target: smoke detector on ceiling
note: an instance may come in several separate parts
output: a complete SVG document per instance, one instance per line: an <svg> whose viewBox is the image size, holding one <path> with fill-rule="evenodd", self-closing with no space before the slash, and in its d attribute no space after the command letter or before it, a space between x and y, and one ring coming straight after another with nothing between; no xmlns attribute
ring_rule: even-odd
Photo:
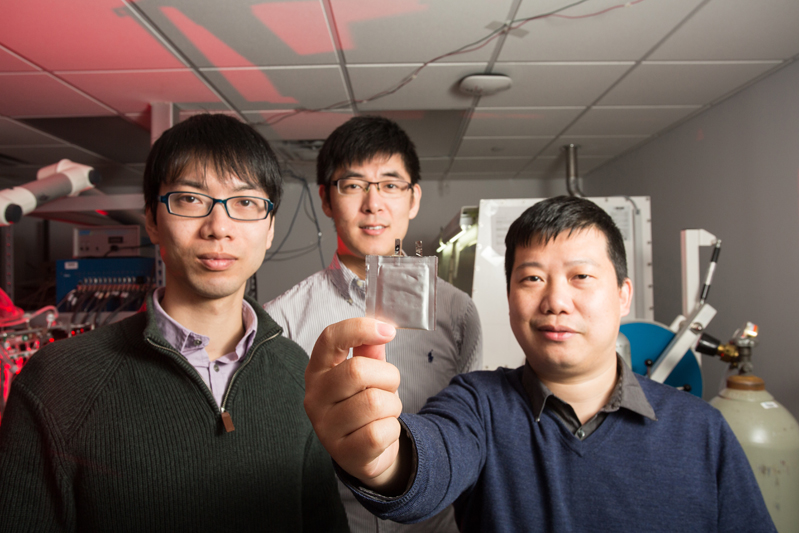
<svg viewBox="0 0 799 533"><path fill-rule="evenodd" d="M461 80L459 87L460 91L466 94L474 96L482 96L491 95L509 89L512 85L512 81L510 77L504 75L494 74L479 74L467 76Z"/></svg>

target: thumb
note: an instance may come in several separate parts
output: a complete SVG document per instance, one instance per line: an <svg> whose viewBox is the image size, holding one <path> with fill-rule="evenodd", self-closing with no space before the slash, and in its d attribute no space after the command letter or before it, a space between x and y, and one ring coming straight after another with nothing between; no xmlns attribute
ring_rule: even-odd
<svg viewBox="0 0 799 533"><path fill-rule="evenodd" d="M371 318L362 317L345 320L328 326L319 337L313 349L306 373L321 372L335 367L346 359L352 347L356 355L385 360L384 345L395 337L396 329L389 324L383 323Z"/></svg>

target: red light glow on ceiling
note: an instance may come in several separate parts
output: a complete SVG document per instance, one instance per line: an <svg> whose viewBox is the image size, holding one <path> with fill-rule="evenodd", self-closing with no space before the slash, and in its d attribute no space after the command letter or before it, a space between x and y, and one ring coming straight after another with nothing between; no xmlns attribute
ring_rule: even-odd
<svg viewBox="0 0 799 533"><path fill-rule="evenodd" d="M41 0L4 2L0 19L0 43L26 59L35 59L36 64L50 71L79 70L178 68L184 66L140 25L119 0L75 0L63 1ZM19 23L21 21L35 21L35 25Z"/></svg>
<svg viewBox="0 0 799 533"><path fill-rule="evenodd" d="M208 60L212 64L220 68L229 67L255 67L252 63L230 47L206 28L194 22L178 9L173 7L161 7L161 11ZM221 73L234 88L249 102L267 102L275 104L293 104L297 103L296 99L282 95L269 79L264 71L255 69L250 70L222 70Z"/></svg>
<svg viewBox="0 0 799 533"><path fill-rule="evenodd" d="M324 14L318 0L307 0L296 2L286 2L266 3L253 6L252 11L267 27L287 44L297 55L307 55L334 51ZM424 11L429 8L418 0L400 0L384 1L362 0L339 0L333 2L333 10L341 41L341 45L344 50L354 49L354 43L351 34L351 24L359 22L378 19Z"/></svg>
<svg viewBox="0 0 799 533"><path fill-rule="evenodd" d="M252 6L252 12L259 20L296 53L303 56L315 54L333 52L334 47L320 3L316 0L308 1L272 3L261 4Z"/></svg>

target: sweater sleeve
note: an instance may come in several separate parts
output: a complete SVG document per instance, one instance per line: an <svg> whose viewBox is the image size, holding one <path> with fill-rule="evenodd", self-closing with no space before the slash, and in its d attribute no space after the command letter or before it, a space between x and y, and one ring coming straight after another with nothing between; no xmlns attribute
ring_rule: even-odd
<svg viewBox="0 0 799 533"><path fill-rule="evenodd" d="M720 428L719 457L717 476L717 496L719 504L718 531L729 532L761 532L776 533L776 529L771 518L748 460L736 437L725 420L719 415Z"/></svg>
<svg viewBox="0 0 799 533"><path fill-rule="evenodd" d="M412 484L404 494L394 498L387 498L365 489L359 489L346 479L342 478L363 505L379 517L403 523L415 523L432 517L450 505L476 482L485 463L486 435L477 392L462 376L456 376L451 385L430 400L418 415L402 414L400 420L410 436L415 453L416 469Z"/></svg>
<svg viewBox="0 0 799 533"><path fill-rule="evenodd" d="M66 482L61 460L67 453L56 431L52 429L55 424L52 416L21 383L14 382L0 428L0 518L0 531L53 531L75 531L75 510L70 483Z"/></svg>
<svg viewBox="0 0 799 533"><path fill-rule="evenodd" d="M344 508L341 502L331 459L312 430L306 442L303 469L302 502L303 513L303 531L312 532L349 532L348 524Z"/></svg>

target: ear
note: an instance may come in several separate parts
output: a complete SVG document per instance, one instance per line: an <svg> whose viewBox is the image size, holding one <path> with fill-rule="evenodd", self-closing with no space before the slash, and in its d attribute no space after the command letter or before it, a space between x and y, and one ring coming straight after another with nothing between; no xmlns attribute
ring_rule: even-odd
<svg viewBox="0 0 799 533"><path fill-rule="evenodd" d="M159 242L157 226L152 212L148 206L145 211L145 219L146 217L145 229L149 237L151 242L155 245L161 244Z"/></svg>
<svg viewBox="0 0 799 533"><path fill-rule="evenodd" d="M321 200L322 206L323 211L328 218L333 218L333 214L329 199L328 188L324 185L319 185L319 195Z"/></svg>
<svg viewBox="0 0 799 533"><path fill-rule="evenodd" d="M275 224L275 219L274 215L270 215L270 222L269 220L270 225L267 237L266 244L266 251L270 248L272 244L274 236Z"/></svg>
<svg viewBox="0 0 799 533"><path fill-rule="evenodd" d="M632 300L633 290L632 281L627 277L619 290L620 304L620 316L624 317L628 315L630 310Z"/></svg>
<svg viewBox="0 0 799 533"><path fill-rule="evenodd" d="M417 182L412 188L411 208L409 212L409 219L414 219L418 213L420 206L420 202L422 195L422 191L420 186Z"/></svg>

